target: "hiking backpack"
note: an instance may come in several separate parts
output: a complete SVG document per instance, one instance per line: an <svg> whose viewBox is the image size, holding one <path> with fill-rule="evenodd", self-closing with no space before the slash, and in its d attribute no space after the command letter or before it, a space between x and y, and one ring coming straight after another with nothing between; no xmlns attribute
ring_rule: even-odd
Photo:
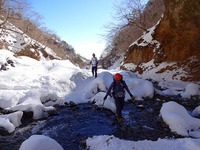
<svg viewBox="0 0 200 150"><path fill-rule="evenodd" d="M125 85L123 80L118 81L120 82L112 81L114 82L112 90L113 91L112 94L114 97L125 97Z"/></svg>
<svg viewBox="0 0 200 150"><path fill-rule="evenodd" d="M97 66L98 62L97 58L95 57L93 57L91 61L92 66Z"/></svg>

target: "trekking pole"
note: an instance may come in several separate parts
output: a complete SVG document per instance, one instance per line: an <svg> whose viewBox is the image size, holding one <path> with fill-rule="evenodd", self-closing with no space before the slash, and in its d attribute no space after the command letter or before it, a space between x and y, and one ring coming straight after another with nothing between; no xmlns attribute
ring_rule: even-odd
<svg viewBox="0 0 200 150"><path fill-rule="evenodd" d="M105 101L106 100L103 100L103 103L101 109L102 111Z"/></svg>

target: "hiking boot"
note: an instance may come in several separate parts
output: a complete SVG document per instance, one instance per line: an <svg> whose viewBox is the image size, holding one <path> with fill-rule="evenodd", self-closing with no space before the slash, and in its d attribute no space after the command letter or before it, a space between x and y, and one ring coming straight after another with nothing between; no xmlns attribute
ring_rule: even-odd
<svg viewBox="0 0 200 150"><path fill-rule="evenodd" d="M111 125L111 126L115 126L114 125L118 124L118 120L116 119L115 118Z"/></svg>
<svg viewBox="0 0 200 150"><path fill-rule="evenodd" d="M123 122L123 118L121 117L116 119L118 120L118 123L122 123Z"/></svg>

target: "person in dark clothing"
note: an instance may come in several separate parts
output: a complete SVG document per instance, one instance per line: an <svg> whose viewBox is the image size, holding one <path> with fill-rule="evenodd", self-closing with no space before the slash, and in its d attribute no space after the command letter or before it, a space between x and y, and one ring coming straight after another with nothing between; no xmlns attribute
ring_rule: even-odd
<svg viewBox="0 0 200 150"><path fill-rule="evenodd" d="M93 56L90 62L90 65L92 65L92 71L93 77L94 75L96 79L97 75L97 70L98 64L98 60L93 52L92 56Z"/></svg>
<svg viewBox="0 0 200 150"><path fill-rule="evenodd" d="M123 106L124 108L125 96L125 89L133 100L133 96L128 88L127 84L126 83L123 79L122 75L118 73L117 72L114 76L114 80L110 86L104 98L104 102L106 100L108 95L110 95L111 89L112 91L112 96L114 97L116 108L116 119L117 119L119 123L123 122L122 114Z"/></svg>

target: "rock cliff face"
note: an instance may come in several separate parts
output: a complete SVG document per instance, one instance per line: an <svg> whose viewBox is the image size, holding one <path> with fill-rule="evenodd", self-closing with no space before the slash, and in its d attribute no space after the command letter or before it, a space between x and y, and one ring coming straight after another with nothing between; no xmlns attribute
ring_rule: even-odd
<svg viewBox="0 0 200 150"><path fill-rule="evenodd" d="M156 66L157 65L163 62L169 63L173 62L177 63L172 67L168 67L164 68L156 73L162 72L166 70L171 70L171 71L175 68L183 68L183 72L187 72L187 76L182 76L180 80L195 81L200 81L200 0L164 0L165 7L165 11L164 16L156 27L154 34L152 35L154 41L157 41L158 45L156 42L151 42L144 46L138 46L138 44L133 44L129 49L126 54L124 62L127 63L133 63L137 65L134 71L136 71L142 74L145 68L141 67L141 63L146 63L152 60ZM143 40L142 38L138 40L139 44ZM178 73L181 74L181 72Z"/></svg>

